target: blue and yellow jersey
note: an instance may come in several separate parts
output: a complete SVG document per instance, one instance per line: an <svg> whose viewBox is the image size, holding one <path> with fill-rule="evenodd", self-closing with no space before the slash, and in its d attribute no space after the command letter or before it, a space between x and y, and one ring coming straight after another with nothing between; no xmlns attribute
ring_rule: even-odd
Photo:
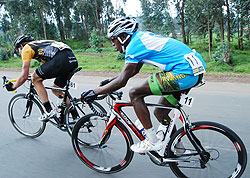
<svg viewBox="0 0 250 178"><path fill-rule="evenodd" d="M125 55L125 63L136 63L141 62L148 65L153 65L157 67L164 71L172 71L177 73L194 75L199 74L205 72L206 68L205 63L202 58L200 54L191 50L188 46L181 42L177 40L171 38L165 37L149 32L135 32L132 37L130 42L127 47ZM194 66L193 66L192 62L196 62L197 59L200 63Z"/></svg>

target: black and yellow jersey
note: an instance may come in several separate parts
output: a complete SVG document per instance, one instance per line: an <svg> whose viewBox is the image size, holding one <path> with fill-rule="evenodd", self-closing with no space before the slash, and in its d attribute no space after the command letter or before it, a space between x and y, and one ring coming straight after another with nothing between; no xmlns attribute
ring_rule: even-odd
<svg viewBox="0 0 250 178"><path fill-rule="evenodd" d="M69 46L61 42L59 42L52 40L36 40L38 41L33 41L28 43L23 47L22 52L22 60L23 62L27 62L31 61L32 58L44 63L51 60L55 55L57 52L66 49L71 49Z"/></svg>

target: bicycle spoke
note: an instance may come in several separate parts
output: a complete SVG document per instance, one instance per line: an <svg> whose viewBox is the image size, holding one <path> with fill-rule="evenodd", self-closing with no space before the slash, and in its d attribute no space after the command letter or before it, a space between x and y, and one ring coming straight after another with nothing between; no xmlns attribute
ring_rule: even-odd
<svg viewBox="0 0 250 178"><path fill-rule="evenodd" d="M65 113L65 121L68 133L70 135L72 134L72 130L76 122L85 115L91 113L93 113L91 109L85 104L81 102L79 102L68 106ZM100 112L106 113L105 109L98 103L97 102L93 102L92 104L94 108L96 108L97 111ZM73 109L75 109L78 116L76 117L75 115L73 118L71 111Z"/></svg>
<svg viewBox="0 0 250 178"><path fill-rule="evenodd" d="M198 126L193 129L193 132L198 139L205 150L209 156L208 162L204 164L203 168L202 160L199 154L194 155L187 157L187 162L180 161L177 163L171 163L170 167L178 176L185 177L219 177L229 177L234 175L235 170L239 170L239 177L244 170L246 162L245 161L246 158L244 157L246 153L244 147L241 143L241 140L237 137L229 130L223 130L220 125L208 123L206 122L204 126L198 127ZM180 139L186 149L185 154L189 150L194 150L194 148L187 136L186 133L183 136L180 132L175 134L176 137L173 140L171 144L171 149L168 150L169 155L174 156L178 154L173 151L176 144ZM234 142L238 142L243 150L240 151L235 147ZM195 162L188 162L188 159L193 160L198 160ZM180 156L179 159L183 158L183 156ZM189 154L191 155L193 151ZM238 166L242 166L241 168Z"/></svg>
<svg viewBox="0 0 250 178"><path fill-rule="evenodd" d="M19 94L15 96L14 96L10 102L8 107L9 111L9 115L11 122L16 130L22 134L26 136L32 137L36 137L40 136L43 132L45 128L46 124L42 122L37 119L41 116L42 111L41 106L34 100L29 100L27 99L25 94Z"/></svg>
<svg viewBox="0 0 250 178"><path fill-rule="evenodd" d="M93 114L91 114L84 117L77 122L74 128L72 136L72 142L75 150L80 159L88 166L93 169L100 172L107 173L116 172L121 170L125 168L130 162L132 158L133 154L129 148L132 140L130 135L125 136L124 134L129 134L124 126L116 125L112 127L111 134L106 135L106 138L102 142L104 143L100 146L99 144L106 127L106 121L100 117ZM120 129L122 129L122 133Z"/></svg>

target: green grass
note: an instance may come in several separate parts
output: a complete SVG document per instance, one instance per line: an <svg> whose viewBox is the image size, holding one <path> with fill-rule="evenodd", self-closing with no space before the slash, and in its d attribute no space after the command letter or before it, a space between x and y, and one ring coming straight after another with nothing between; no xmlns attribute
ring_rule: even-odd
<svg viewBox="0 0 250 178"><path fill-rule="evenodd" d="M10 60L0 61L0 69L3 68L21 69L22 67L22 61L20 57L15 57L17 58L11 57L13 58L8 59ZM31 63L30 68L34 68L33 69L38 67L40 64L40 63L34 60L32 60Z"/></svg>
<svg viewBox="0 0 250 178"><path fill-rule="evenodd" d="M73 50L78 60L79 66L83 67L83 70L87 71L91 70L100 71L120 71L124 65L124 60L118 60L116 55L120 54L110 44L105 44L105 48L103 48L102 53L97 53L91 48L86 50L82 49ZM207 65L207 73L216 73L239 74L250 74L250 57L248 49L244 51L236 50L234 51L232 60L233 66L223 63L225 64L217 63L219 62L210 61L209 57L208 52L200 50L202 51L196 51L200 52ZM20 58L12 58L7 61L0 61L0 68L15 68L22 69L22 62ZM159 69L153 66L148 66L144 65L141 71L144 72L148 72L159 71ZM32 59L31 68L36 69L39 64L34 60Z"/></svg>
<svg viewBox="0 0 250 178"><path fill-rule="evenodd" d="M248 51L245 51L235 50L232 56L233 56L232 61L232 66L229 65L225 63L222 63L206 60L210 58L206 57L205 59L207 67L207 73L217 73L236 74L250 74L250 56ZM206 54L202 54L203 58ZM207 55L208 56L208 53Z"/></svg>

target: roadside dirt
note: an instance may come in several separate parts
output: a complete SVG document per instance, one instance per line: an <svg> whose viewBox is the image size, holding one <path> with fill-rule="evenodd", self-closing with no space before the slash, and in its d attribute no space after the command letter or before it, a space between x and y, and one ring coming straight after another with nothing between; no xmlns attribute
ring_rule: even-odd
<svg viewBox="0 0 250 178"><path fill-rule="evenodd" d="M204 80L208 82L220 82L239 83L250 83L250 75L244 75L234 74L236 75L230 74L206 74L205 72L204 76ZM104 71L106 72L100 71L81 71L76 74L76 75L87 76L97 76L110 78L115 76L119 74L119 72L111 71ZM145 73L141 72L134 77L139 78L147 78L152 73ZM6 73L3 71L10 72L21 72L21 69L0 69L1 73Z"/></svg>
<svg viewBox="0 0 250 178"><path fill-rule="evenodd" d="M239 75L221 74L205 74L204 76L204 80L210 82L221 82L238 83L250 83L250 75ZM119 74L118 72L110 71L105 72L99 71L81 71L77 74L79 75L88 76L94 76L109 77L113 77ZM140 73L135 76L135 77L140 78L145 78L152 74L150 73Z"/></svg>

